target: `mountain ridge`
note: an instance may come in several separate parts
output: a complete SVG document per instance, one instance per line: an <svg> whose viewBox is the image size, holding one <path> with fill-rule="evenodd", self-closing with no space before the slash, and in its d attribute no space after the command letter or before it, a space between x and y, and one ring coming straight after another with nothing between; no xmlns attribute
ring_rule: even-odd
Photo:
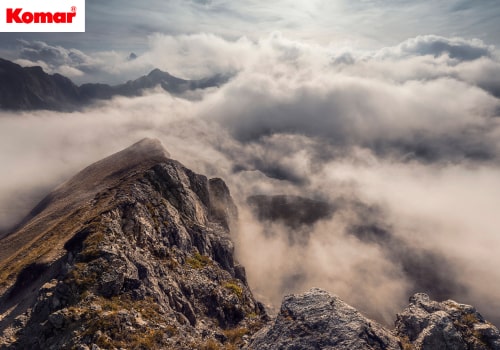
<svg viewBox="0 0 500 350"><path fill-rule="evenodd" d="M158 69L154 69L148 74L122 84L114 85L99 83L87 83L79 86L75 84L68 78L58 73L48 74L39 66L23 67L13 62L0 58L0 110L38 110L43 109L61 111L73 111L86 106L98 100L106 100L116 96L125 96L129 97L140 96L144 90L159 86L164 90L175 95L181 95L189 91L221 86L229 80L230 76L219 74L210 77L197 80L185 80L171 75Z"/></svg>
<svg viewBox="0 0 500 350"><path fill-rule="evenodd" d="M206 343L225 341L239 334L232 342L242 342L241 337L267 318L263 306L255 300L248 287L244 268L233 258L234 247L230 237L230 225L237 213L227 187L221 179L210 179L195 173L170 158L158 140L145 139L128 148L91 165L54 190L20 230L1 240L2 253L0 273L0 348L21 349L71 348L92 345L107 348L197 348Z"/></svg>

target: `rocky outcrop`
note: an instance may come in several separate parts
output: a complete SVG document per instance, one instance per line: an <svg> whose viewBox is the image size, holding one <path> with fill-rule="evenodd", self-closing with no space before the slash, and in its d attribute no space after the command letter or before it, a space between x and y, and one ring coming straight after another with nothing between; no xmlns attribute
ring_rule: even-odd
<svg viewBox="0 0 500 350"><path fill-rule="evenodd" d="M394 335L375 322L366 318L339 298L320 289L315 288L301 295L289 295L284 298L279 314L274 322L256 334L249 348L263 350L270 349L301 349L306 350L311 349L399 349L398 340Z"/></svg>
<svg viewBox="0 0 500 350"><path fill-rule="evenodd" d="M450 300L439 302L433 301L425 294L419 293L410 298L410 306L397 316L396 328L390 331L373 321L366 318L353 308L345 303L340 298L320 289L315 288L303 294L285 296L280 311L275 321L262 329L254 336L248 348L261 350L274 349L382 349L423 350L473 350L500 349L500 334L497 328L485 320L473 307Z"/></svg>
<svg viewBox="0 0 500 350"><path fill-rule="evenodd" d="M410 298L410 305L401 313L397 315L396 332L404 341L408 349L428 349L471 350L500 349L500 334L497 328L483 318L474 307L449 300L442 302L432 301L426 294L418 293Z"/></svg>
<svg viewBox="0 0 500 350"><path fill-rule="evenodd" d="M181 349L227 347L244 345L246 337L260 327L267 317L261 304L254 299L247 285L244 269L234 259L229 229L232 216L236 214L233 202L223 181L196 174L170 158L157 141L147 139L85 169L46 198L20 230L0 242L13 247L10 256L3 255L0 273L4 287L0 302L0 347L12 349L119 348L136 349L169 348Z"/></svg>

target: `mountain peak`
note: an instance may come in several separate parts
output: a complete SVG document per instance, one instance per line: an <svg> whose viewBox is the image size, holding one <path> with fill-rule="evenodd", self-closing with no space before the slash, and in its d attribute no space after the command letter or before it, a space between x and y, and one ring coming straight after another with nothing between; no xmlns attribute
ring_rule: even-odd
<svg viewBox="0 0 500 350"><path fill-rule="evenodd" d="M0 241L0 346L14 349L105 348L153 349L157 348L202 349L224 342L234 347L244 342L242 337L268 320L263 306L255 300L247 284L244 268L233 257L234 246L230 238L229 223L235 207L227 187L221 179L209 179L186 168L171 158L157 139L144 139L129 147L87 167L48 196L31 219L22 228Z"/></svg>
<svg viewBox="0 0 500 350"><path fill-rule="evenodd" d="M148 75L148 77L158 79L163 79L167 78L172 77L168 72L165 72L157 68L154 68Z"/></svg>
<svg viewBox="0 0 500 350"><path fill-rule="evenodd" d="M57 221L61 220L78 208L92 201L98 193L106 189L115 187L125 178L139 174L156 165L169 160L170 156L159 140L150 138L145 138L125 149L109 156L85 168L73 177L58 187L43 199L20 224L15 232L5 238L6 242L0 249L0 262L2 262L12 254L21 249L26 243L33 239Z"/></svg>
<svg viewBox="0 0 500 350"><path fill-rule="evenodd" d="M127 155L137 157L148 158L163 157L170 158L170 155L161 142L161 141L155 138L144 138L139 141L125 149L120 153L129 154Z"/></svg>

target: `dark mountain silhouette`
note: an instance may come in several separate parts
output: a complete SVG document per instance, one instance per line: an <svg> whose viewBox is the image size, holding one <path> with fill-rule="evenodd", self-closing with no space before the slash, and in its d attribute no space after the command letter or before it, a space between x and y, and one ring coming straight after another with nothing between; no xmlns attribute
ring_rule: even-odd
<svg viewBox="0 0 500 350"><path fill-rule="evenodd" d="M83 102L81 98L79 88L69 79L59 74L50 75L44 72L41 67L22 67L12 62L0 58L0 109L17 110L48 109L66 109L71 106L75 107L81 105Z"/></svg>
<svg viewBox="0 0 500 350"><path fill-rule="evenodd" d="M60 74L48 74L40 67L23 67L8 60L0 59L0 109L9 110L37 110L41 109L67 111L75 110L91 103L96 100L103 100L110 99L115 96L140 96L145 90L159 86L171 94L180 95L190 90L203 89L220 86L230 80L228 75L218 75L198 80L190 80L180 79L158 69L154 69L150 73L135 80L131 80L119 85L112 85L97 83L90 83L77 86L69 79Z"/></svg>

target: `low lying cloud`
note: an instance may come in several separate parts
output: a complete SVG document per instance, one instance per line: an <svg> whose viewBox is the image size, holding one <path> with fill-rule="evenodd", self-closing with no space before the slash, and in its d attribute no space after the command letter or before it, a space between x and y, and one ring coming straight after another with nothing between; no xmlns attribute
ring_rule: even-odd
<svg viewBox="0 0 500 350"><path fill-rule="evenodd" d="M250 285L257 294L277 307L283 294L320 286L338 294L366 314L390 324L411 293L421 291L473 304L488 318L499 324L500 320L494 312L500 305L500 276L496 271L500 260L491 249L499 244L496 209L500 207L500 103L496 91L500 64L494 49L477 41L431 37L417 37L395 47L368 52L305 44L276 34L254 41L244 38L232 41L203 34L188 36L152 36L150 50L129 63L136 67L155 66L187 78L234 71L237 75L224 86L199 93L198 99L186 100L155 90L136 98L116 98L74 113L36 112L1 115L0 160L6 169L0 188L0 220L5 230L27 212L43 194L88 164L146 137L159 137L172 156L199 173L225 178L241 210L240 226L234 231L238 257L247 268ZM246 205L248 195L271 195L282 194L303 196L337 205L333 215L307 228L308 240L289 241L290 228L278 223L260 222ZM421 290L430 281L453 288ZM67 52L61 62L77 65ZM47 53L43 61L58 62L55 58Z"/></svg>

